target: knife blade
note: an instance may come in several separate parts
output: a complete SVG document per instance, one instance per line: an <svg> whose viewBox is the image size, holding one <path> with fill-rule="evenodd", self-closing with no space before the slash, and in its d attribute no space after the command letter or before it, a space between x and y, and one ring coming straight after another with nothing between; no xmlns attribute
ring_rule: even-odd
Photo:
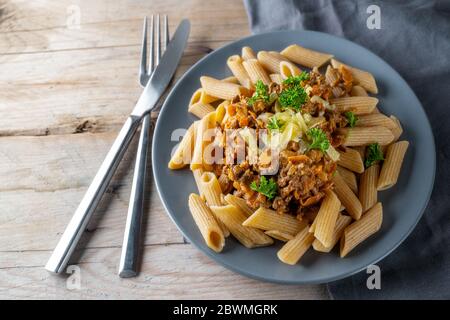
<svg viewBox="0 0 450 320"><path fill-rule="evenodd" d="M144 115L153 109L169 83L180 61L189 36L190 24L188 20L183 20L178 27L158 66L149 80L134 108L122 128L75 212L65 230L47 263L45 269L51 272L58 273L63 272L79 240L108 185L123 156L129 145Z"/></svg>

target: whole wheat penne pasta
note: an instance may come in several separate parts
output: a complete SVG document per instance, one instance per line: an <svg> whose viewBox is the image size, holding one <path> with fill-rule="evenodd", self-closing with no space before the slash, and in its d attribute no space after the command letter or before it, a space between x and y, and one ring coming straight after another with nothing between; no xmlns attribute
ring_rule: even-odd
<svg viewBox="0 0 450 320"><path fill-rule="evenodd" d="M351 96L363 96L367 97L368 95L367 91L362 87L358 85L354 85L356 86L353 86L351 92Z"/></svg>
<svg viewBox="0 0 450 320"><path fill-rule="evenodd" d="M190 106L197 103L201 102L202 103L209 104L218 100L219 100L219 98L208 95L203 88L198 88L193 94L190 100L189 105Z"/></svg>
<svg viewBox="0 0 450 320"><path fill-rule="evenodd" d="M378 89L376 83L376 82L372 74L366 71L356 68L347 65L334 59L331 59L331 63L335 69L342 65L350 70L354 79L355 82L371 93L376 94L378 93Z"/></svg>
<svg viewBox="0 0 450 320"><path fill-rule="evenodd" d="M279 72L281 75L283 79L287 79L288 77L295 76L299 75L301 72L300 68L297 67L297 66L290 62L286 61L281 61L279 67Z"/></svg>
<svg viewBox="0 0 450 320"><path fill-rule="evenodd" d="M360 219L362 212L362 206L359 200L349 187L345 182L338 172L336 172L333 178L334 186L334 191L344 207L345 207L347 211L352 218L356 220Z"/></svg>
<svg viewBox="0 0 450 320"><path fill-rule="evenodd" d="M338 165L337 168L337 170L343 179L350 188L355 194L358 194L358 185L356 176L354 172L347 169L343 167Z"/></svg>
<svg viewBox="0 0 450 320"><path fill-rule="evenodd" d="M181 169L187 165L191 162L192 154L194 148L195 130L198 123L197 121L191 124L191 125L182 139L176 150L172 156L168 164L168 169Z"/></svg>
<svg viewBox="0 0 450 320"><path fill-rule="evenodd" d="M244 221L243 225L245 226L252 227L264 230L276 230L293 235L297 234L306 224L306 223L298 220L294 217L290 215L280 215L273 210L262 207L260 207L249 217Z"/></svg>
<svg viewBox="0 0 450 320"><path fill-rule="evenodd" d="M274 74L270 74L269 76L272 82L276 83L280 85L282 84L283 80L282 76L280 74L276 73Z"/></svg>
<svg viewBox="0 0 450 320"><path fill-rule="evenodd" d="M281 232L282 231L274 230L268 230L264 232L267 235L273 238L281 241L286 242L294 238L294 236L290 234Z"/></svg>
<svg viewBox="0 0 450 320"><path fill-rule="evenodd" d="M248 217L252 215L254 211L247 203L245 199L236 196L231 194L227 194L224 198L225 202L230 205L237 207Z"/></svg>
<svg viewBox="0 0 450 320"><path fill-rule="evenodd" d="M340 254L341 258L345 257L348 253L358 245L376 232L381 228L382 221L383 219L382 206L380 202L377 202L370 210L366 212L360 220L354 222L346 227L341 238L340 247Z"/></svg>
<svg viewBox="0 0 450 320"><path fill-rule="evenodd" d="M325 196L321 204L319 211L315 220L314 221L315 224L314 233L315 238L321 242L326 248L332 245L333 235L334 228L339 214L341 203L335 193L331 191L327 191Z"/></svg>
<svg viewBox="0 0 450 320"><path fill-rule="evenodd" d="M333 232L331 244L329 247L325 247L318 239L315 239L312 245L314 249L315 250L321 252L327 253L331 251L341 237L343 233L345 228L351 223L352 219L350 216L339 214L338 218L337 218L335 226Z"/></svg>
<svg viewBox="0 0 450 320"><path fill-rule="evenodd" d="M225 206L211 206L211 210L213 211L215 215L227 228L234 237L247 248L252 248L256 247L267 246L273 244L273 240L262 231L258 229L253 228L244 226L241 224L247 219L246 214L242 213L240 209L232 205L227 205Z"/></svg>
<svg viewBox="0 0 450 320"><path fill-rule="evenodd" d="M364 163L365 158L366 146L355 146L351 148L355 150L360 154L361 158L361 159Z"/></svg>
<svg viewBox="0 0 450 320"><path fill-rule="evenodd" d="M219 80L211 77L206 76L202 76L200 79L202 87L207 94L213 96L226 100L232 100L236 96L243 94L249 94L246 88L241 86L237 84Z"/></svg>
<svg viewBox="0 0 450 320"><path fill-rule="evenodd" d="M395 116L391 115L390 118L396 125L397 126L393 129L392 130L394 136L394 140L392 141L396 142L399 139L403 132L403 129L400 122Z"/></svg>
<svg viewBox="0 0 450 320"><path fill-rule="evenodd" d="M201 187L200 183L201 177L204 171L202 170L204 169L198 168L200 169L196 169L192 170L192 171L197 188L199 194L202 199L204 199L204 195L202 193Z"/></svg>
<svg viewBox="0 0 450 320"><path fill-rule="evenodd" d="M287 61L287 59L279 53L275 52L259 51L257 55L257 58L261 65L270 73L279 73L279 68L280 62L285 61Z"/></svg>
<svg viewBox="0 0 450 320"><path fill-rule="evenodd" d="M209 113L214 111L215 110L213 106L209 104L201 102L197 102L189 106L188 111L193 114L199 118L203 118L205 116Z"/></svg>
<svg viewBox="0 0 450 320"><path fill-rule="evenodd" d="M386 116L380 113L374 113L370 114L367 114L358 116L358 120L356 122L356 126L359 127L380 126L381 126L385 127L393 131L398 128L396 124L393 120Z"/></svg>
<svg viewBox="0 0 450 320"><path fill-rule="evenodd" d="M270 83L270 79L268 74L264 69L257 59L250 59L243 61L243 66L250 78L252 82L252 83L256 83L260 79L265 85L269 85Z"/></svg>
<svg viewBox="0 0 450 320"><path fill-rule="evenodd" d="M338 165L348 169L354 172L361 173L364 171L364 165L363 160L360 153L356 150L352 148L345 148L344 151L339 151L340 157L339 155Z"/></svg>
<svg viewBox="0 0 450 320"><path fill-rule="evenodd" d="M332 67L333 66L328 65L325 74L325 79L327 83L328 84L333 87L334 86L336 85L339 80L339 75L337 70Z"/></svg>
<svg viewBox="0 0 450 320"><path fill-rule="evenodd" d="M377 201L377 182L380 170L380 166L377 164L375 164L366 169L361 175L360 179L359 192L359 199L361 203L363 212L364 212L371 208Z"/></svg>
<svg viewBox="0 0 450 320"><path fill-rule="evenodd" d="M251 80L247 72L243 66L243 59L238 55L232 55L234 56L230 56L227 60L227 64L233 74L238 80L241 85L247 88L251 88L252 84Z"/></svg>
<svg viewBox="0 0 450 320"><path fill-rule="evenodd" d="M400 141L388 146L386 154L378 180L377 190L385 190L395 185L398 179L399 175L405 155L409 145L409 141Z"/></svg>
<svg viewBox="0 0 450 320"><path fill-rule="evenodd" d="M345 97L335 98L330 100L330 104L334 104L341 112L348 111L352 111L354 114L359 115L368 114L372 113L374 109L378 103L378 99L373 97L366 97L357 96L353 97Z"/></svg>
<svg viewBox="0 0 450 320"><path fill-rule="evenodd" d="M256 59L257 57L256 55L251 47L246 46L242 48L241 55L243 60Z"/></svg>
<svg viewBox="0 0 450 320"><path fill-rule="evenodd" d="M193 218L201 233L208 247L212 249L217 252L221 252L223 248L225 241L224 235L215 218L212 212L208 206L204 202L199 195L195 194L190 194L188 204L191 213Z"/></svg>
<svg viewBox="0 0 450 320"><path fill-rule="evenodd" d="M390 144L393 140L394 136L388 128L380 126L375 126L371 127L358 127L347 129L348 128L340 129L340 132L347 136L343 144L345 146L360 146L378 142L382 146Z"/></svg>
<svg viewBox="0 0 450 320"><path fill-rule="evenodd" d="M310 68L317 67L321 66L331 59L333 55L316 51L302 47L298 45L290 45L281 52L281 54L291 61L296 63Z"/></svg>
<svg viewBox="0 0 450 320"><path fill-rule="evenodd" d="M301 231L297 233L293 239L284 244L282 248L278 251L277 255L280 260L285 263L291 265L295 265L309 248L310 248L314 240L314 235L308 231L308 227L304 227Z"/></svg>
<svg viewBox="0 0 450 320"><path fill-rule="evenodd" d="M354 97L356 96L360 96L367 97L368 95L367 91L362 87L358 85L354 85L356 86L353 86L351 91L350 94L350 95ZM378 113L380 112L377 106L375 106L372 112L373 113Z"/></svg>

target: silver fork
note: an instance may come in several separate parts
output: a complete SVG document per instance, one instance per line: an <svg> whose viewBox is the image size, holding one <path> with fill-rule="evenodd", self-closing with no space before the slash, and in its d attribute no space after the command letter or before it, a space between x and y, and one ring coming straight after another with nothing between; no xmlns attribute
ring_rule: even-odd
<svg viewBox="0 0 450 320"><path fill-rule="evenodd" d="M119 267L119 276L123 278L133 277L137 275L138 269L138 260L144 203L144 198L148 145L150 140L151 122L151 117L149 113L143 119L139 140L132 184L131 192L123 241L121 257ZM160 14L156 15L156 26L154 22L154 16L152 15L150 21L150 50L149 59L147 59L147 16L144 20L139 80L141 86L145 87L154 69L158 65L162 52L161 45ZM164 14L163 19L164 41L164 50L166 49L169 41L168 17ZM154 41L155 28L156 27L156 41ZM154 42L156 43L156 51L155 48Z"/></svg>

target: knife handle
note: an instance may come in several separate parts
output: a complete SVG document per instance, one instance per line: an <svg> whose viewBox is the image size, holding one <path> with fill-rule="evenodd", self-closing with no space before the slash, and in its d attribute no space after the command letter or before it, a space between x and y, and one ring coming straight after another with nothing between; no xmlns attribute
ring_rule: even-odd
<svg viewBox="0 0 450 320"><path fill-rule="evenodd" d="M123 278L127 278L136 276L138 271L138 261L141 233L142 220L144 207L144 199L146 172L147 167L148 147L150 138L151 124L151 118L149 113L143 119L139 138L137 154L134 171L129 204L123 242L118 275Z"/></svg>
<svg viewBox="0 0 450 320"><path fill-rule="evenodd" d="M102 196L106 190L111 179L131 141L141 121L141 117L135 116L130 116L126 121L90 185L82 200L65 230L45 267L49 272L59 273L63 272L77 244Z"/></svg>

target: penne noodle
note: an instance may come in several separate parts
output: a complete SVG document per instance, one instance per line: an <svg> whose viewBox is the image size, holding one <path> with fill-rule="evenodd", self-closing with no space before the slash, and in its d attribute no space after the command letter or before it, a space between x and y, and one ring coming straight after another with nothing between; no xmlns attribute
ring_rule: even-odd
<svg viewBox="0 0 450 320"><path fill-rule="evenodd" d="M196 169L192 171L194 178L194 179L196 183L199 194L202 198L203 199L205 198L202 192L200 184L200 180L203 173L204 172L203 169Z"/></svg>
<svg viewBox="0 0 450 320"><path fill-rule="evenodd" d="M243 226L242 224L247 218L245 214L238 208L232 205L225 206L211 206L211 210L213 211L215 215L225 226L235 238L247 248L253 248L257 247L266 246L273 244L273 240L263 232L261 230L249 227Z"/></svg>
<svg viewBox="0 0 450 320"><path fill-rule="evenodd" d="M350 216L339 214L338 218L337 218L335 226L333 232L331 244L329 247L325 247L318 239L315 239L312 245L314 249L315 250L321 252L327 253L331 251L341 237L343 233L345 228L351 223L352 219Z"/></svg>
<svg viewBox="0 0 450 320"><path fill-rule="evenodd" d="M257 59L248 59L243 62L243 66L245 70L249 76L252 82L252 83L256 83L260 79L265 85L269 85L271 81L270 80L269 76Z"/></svg>
<svg viewBox="0 0 450 320"><path fill-rule="evenodd" d="M338 165L345 168L357 173L362 173L364 170L364 165L363 160L360 153L356 150L351 148L345 148L345 151L339 151L340 157L339 155Z"/></svg>
<svg viewBox="0 0 450 320"><path fill-rule="evenodd" d="M351 96L360 96L367 97L368 95L365 89L362 87L358 85L354 85L356 86L353 86L351 92Z"/></svg>
<svg viewBox="0 0 450 320"><path fill-rule="evenodd" d="M203 118L205 116L209 113L214 111L215 110L213 106L207 103L199 102L198 102L189 106L188 111L193 114L199 118Z"/></svg>
<svg viewBox="0 0 450 320"><path fill-rule="evenodd" d="M314 235L308 231L308 227L306 225L301 231L296 234L294 238L290 240L278 251L277 255L280 260L285 263L291 265L295 265L309 248L310 248L314 240Z"/></svg>
<svg viewBox="0 0 450 320"><path fill-rule="evenodd" d="M338 67L343 66L347 68L351 71L353 77L356 83L363 87L366 90L371 93L376 94L378 93L378 89L376 83L376 82L372 74L366 71L349 66L338 61L334 59L331 59L331 64L332 64L334 68L340 68Z"/></svg>
<svg viewBox="0 0 450 320"><path fill-rule="evenodd" d="M339 79L339 75L337 70L332 67L333 66L328 65L325 74L325 79L327 83L328 84L333 87L338 83Z"/></svg>
<svg viewBox="0 0 450 320"><path fill-rule="evenodd" d="M360 219L362 212L362 206L359 200L349 187L337 171L333 178L334 186L334 191L344 207L346 208L346 210L353 219L358 220Z"/></svg>
<svg viewBox="0 0 450 320"><path fill-rule="evenodd" d="M220 124L223 120L224 117L226 113L226 107L229 103L229 101L227 105L224 100L224 102L220 103L215 110L213 122L212 126L214 127L218 122Z"/></svg>
<svg viewBox="0 0 450 320"><path fill-rule="evenodd" d="M192 105L200 102L205 104L209 104L218 100L219 100L219 98L208 95L203 89L204 88L198 88L193 94L190 100L189 105L190 106Z"/></svg>
<svg viewBox="0 0 450 320"><path fill-rule="evenodd" d="M281 61L279 65L279 72L281 75L283 79L287 79L288 77L295 76L299 75L301 72L301 70L296 66L292 63L287 61Z"/></svg>
<svg viewBox="0 0 450 320"><path fill-rule="evenodd" d="M214 173L210 172L204 172L201 176L199 182L200 194L202 194L206 201L209 206L221 206L222 204L221 198L222 192L218 181ZM220 219L218 219L217 222L223 233L225 237L229 236L230 232Z"/></svg>
<svg viewBox="0 0 450 320"><path fill-rule="evenodd" d="M361 175L360 179L359 192L359 199L361 203L362 207L362 211L364 212L371 208L377 201L377 182L380 170L380 166L377 164L375 164L366 169Z"/></svg>
<svg viewBox="0 0 450 320"><path fill-rule="evenodd" d="M223 233L216 220L212 212L198 194L190 194L188 204L191 213L193 218L201 233L208 247L212 249L217 252L221 252L225 243L225 239Z"/></svg>
<svg viewBox="0 0 450 320"><path fill-rule="evenodd" d="M378 142L382 146L390 144L393 140L394 136L388 128L380 126L375 126L371 127L360 127L339 129L341 134L345 134L346 138L343 144L345 146L362 146Z"/></svg>
<svg viewBox="0 0 450 320"><path fill-rule="evenodd" d="M230 205L237 207L248 217L252 215L254 211L247 203L245 199L236 196L231 194L227 194L224 198L225 202Z"/></svg>
<svg viewBox="0 0 450 320"><path fill-rule="evenodd" d="M275 230L293 235L297 234L306 224L306 223L298 220L294 217L290 215L279 215L276 211L262 207L260 207L249 217L244 221L243 225L245 226L252 227L264 230Z"/></svg>
<svg viewBox="0 0 450 320"><path fill-rule="evenodd" d="M248 94L248 90L244 87L237 84L219 80L211 77L206 76L202 76L200 79L202 87L207 94L213 96L226 100L232 100L233 98L242 94Z"/></svg>
<svg viewBox="0 0 450 320"><path fill-rule="evenodd" d="M332 245L334 228L339 214L341 203L335 193L331 191L327 191L325 196L321 204L319 211L315 220L314 221L315 226L314 229L314 234L315 238L321 242L326 248Z"/></svg>
<svg viewBox="0 0 450 320"><path fill-rule="evenodd" d="M190 166L191 170L199 169L204 167L203 151L208 143L204 139L204 135L207 130L211 128L212 124L212 119L215 119L215 114L216 113L212 112L207 115L201 119L196 127L195 136L195 142L191 162Z"/></svg>
<svg viewBox="0 0 450 320"><path fill-rule="evenodd" d="M298 45L290 45L281 52L282 55L291 61L306 67L311 68L316 67L320 67L331 59L333 55L312 50L304 48Z"/></svg>
<svg viewBox="0 0 450 320"><path fill-rule="evenodd" d="M260 63L268 72L273 73L279 73L280 66L280 62L285 61L287 61L287 59L279 53L275 52L259 51L257 55L257 58Z"/></svg>
<svg viewBox="0 0 450 320"><path fill-rule="evenodd" d="M341 238L340 247L340 254L341 258L345 257L347 254L359 244L379 230L381 226L383 218L382 207L381 202L377 202L370 210L366 212L360 220L354 222L346 227Z"/></svg>
<svg viewBox="0 0 450 320"><path fill-rule="evenodd" d="M267 235L273 238L281 241L286 242L294 238L294 236L290 234L281 232L282 231L274 230L268 230L264 232Z"/></svg>
<svg viewBox="0 0 450 320"><path fill-rule="evenodd" d="M183 137L176 150L172 156L168 164L168 168L174 170L183 168L191 162L192 154L194 148L195 132L198 121L192 123L186 133Z"/></svg>
<svg viewBox="0 0 450 320"><path fill-rule="evenodd" d="M282 76L280 74L276 73L277 74L270 74L269 76L272 82L276 83L280 85L282 84L283 80Z"/></svg>
<svg viewBox="0 0 450 320"><path fill-rule="evenodd" d="M243 60L255 59L257 58L252 48L247 46L246 46L242 48L241 55Z"/></svg>
<svg viewBox="0 0 450 320"><path fill-rule="evenodd" d="M353 149L357 151L360 155L363 162L364 162L365 158L365 156L366 146L356 146L351 149Z"/></svg>
<svg viewBox="0 0 450 320"><path fill-rule="evenodd" d="M243 66L243 59L238 55L232 55L234 56L230 56L227 60L227 64L233 74L238 80L241 85L247 88L251 88L252 84L251 80L247 72Z"/></svg>
<svg viewBox="0 0 450 320"><path fill-rule="evenodd" d="M204 172L200 178L200 193L204 195L207 203L210 206L222 206L221 197L222 191L219 183L217 178L214 173L210 172Z"/></svg>
<svg viewBox="0 0 450 320"><path fill-rule="evenodd" d="M388 146L386 154L378 180L377 186L377 190L385 190L395 185L398 179L399 175L405 155L409 145L409 141L400 141Z"/></svg>
<svg viewBox="0 0 450 320"><path fill-rule="evenodd" d="M362 97L359 96L355 97L344 97L332 99L330 100L330 104L334 104L341 112L350 111L357 115L369 114L373 112L374 109L378 103L378 99L373 97Z"/></svg>
<svg viewBox="0 0 450 320"><path fill-rule="evenodd" d="M390 118L380 113L374 113L370 114L367 114L358 116L358 120L356 122L356 126L359 127L382 126L385 127L389 129L393 132L397 129L397 126L395 122Z"/></svg>
<svg viewBox="0 0 450 320"><path fill-rule="evenodd" d="M338 165L337 168L337 170L345 182L356 195L358 192L358 185L355 173L343 167Z"/></svg>
<svg viewBox="0 0 450 320"><path fill-rule="evenodd" d="M222 81L231 83L238 84L240 83L237 77L233 76L228 76L230 77L223 78Z"/></svg>
<svg viewBox="0 0 450 320"><path fill-rule="evenodd" d="M403 132L403 129L400 122L395 116L391 115L390 118L395 124L396 126L393 130L392 128L392 132L394 136L394 140L392 141L396 142L399 139Z"/></svg>

